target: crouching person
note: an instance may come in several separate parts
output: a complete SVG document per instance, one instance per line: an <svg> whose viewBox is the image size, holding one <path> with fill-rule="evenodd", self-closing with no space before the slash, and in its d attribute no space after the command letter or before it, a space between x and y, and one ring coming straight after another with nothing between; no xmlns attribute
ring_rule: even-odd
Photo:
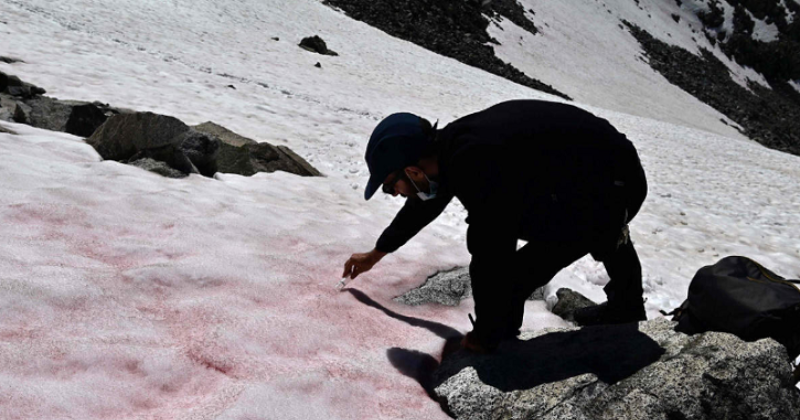
<svg viewBox="0 0 800 420"><path fill-rule="evenodd" d="M611 280L605 288L608 302L576 312L575 319L582 325L635 322L645 319L640 262L628 234L628 224L640 209L647 192L646 178L633 144L606 121L572 105L532 100L507 101L457 120L439 131L423 118L408 113L392 114L377 125L369 141L365 158L371 174L364 195L368 201L379 188L385 193L406 198L405 204L379 238L372 252L353 254L345 264L344 275L353 278L370 269L387 254L397 250L439 215L455 196L468 211L467 247L472 257L470 269L476 316L473 330L466 335L461 345L476 352L492 352L502 340L517 336L521 327L525 302L537 287L545 285L562 269L587 254L604 263ZM517 250L519 238L528 242Z"/></svg>

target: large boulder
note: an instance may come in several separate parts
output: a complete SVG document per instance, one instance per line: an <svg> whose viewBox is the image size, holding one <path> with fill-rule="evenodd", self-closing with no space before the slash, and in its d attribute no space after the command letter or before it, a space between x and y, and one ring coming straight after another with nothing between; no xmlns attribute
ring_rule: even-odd
<svg viewBox="0 0 800 420"><path fill-rule="evenodd" d="M113 108L99 102L66 101L44 96L45 90L36 86L23 82L17 77L0 72L0 120L11 120L47 130L67 132L82 137L89 137L110 116L129 111Z"/></svg>
<svg viewBox="0 0 800 420"><path fill-rule="evenodd" d="M149 160L153 160L165 163L171 168L186 174L201 172L190 157L195 158L208 176L213 175L213 162L219 141L215 138L195 132L176 118L147 112L115 115L111 117L86 140L88 144L92 145L104 159L130 163L148 159L136 165L168 177L159 167L156 171L146 166L151 165Z"/></svg>
<svg viewBox="0 0 800 420"><path fill-rule="evenodd" d="M177 143L185 156L187 157L202 175L212 177L217 171L217 157L221 142L217 137L191 129L180 135Z"/></svg>
<svg viewBox="0 0 800 420"><path fill-rule="evenodd" d="M207 122L193 127L194 130L214 136L221 141L216 160L218 172L231 173L250 176L258 172L268 172L283 171L305 176L321 176L320 172L301 157L285 146L274 146L265 142L260 143L237 134L212 122Z"/></svg>
<svg viewBox="0 0 800 420"><path fill-rule="evenodd" d="M62 101L57 99L44 96L40 96L22 101L28 107L30 111L15 117L17 122L27 124L39 128L54 131L66 132L67 125L74 106L82 104L81 102L73 101Z"/></svg>
<svg viewBox="0 0 800 420"><path fill-rule="evenodd" d="M7 110L11 112L15 122L27 124L39 128L55 131L65 132L83 137L88 137L111 116L125 111L113 108L99 102L91 103L76 101L62 100L45 96L35 96L28 98L15 97L10 95L2 95L2 103L0 103L0 110Z"/></svg>
<svg viewBox="0 0 800 420"><path fill-rule="evenodd" d="M95 102L93 103L84 103L73 106L65 126L65 130L67 133L86 138L90 137L110 116L121 113L121 111L110 107L106 104Z"/></svg>
<svg viewBox="0 0 800 420"><path fill-rule="evenodd" d="M220 143L216 161L218 171L225 173L233 173L247 176L251 176L257 172L251 161L251 155L249 149L245 146L258 144L256 141L239 135L223 127L212 122L207 122L191 127L196 131L214 136L220 140Z"/></svg>
<svg viewBox="0 0 800 420"><path fill-rule="evenodd" d="M180 151L179 142L183 139L182 135L191 129L177 118L147 112L116 115L110 118L85 141L94 147L103 158L109 160L126 161L138 153L151 149L167 149Z"/></svg>
<svg viewBox="0 0 800 420"><path fill-rule="evenodd" d="M748 343L730 334L713 332L692 336L673 331L675 324L662 318L643 323L541 331L536 333L523 332L520 340L504 342L493 355L478 355L462 350L447 356L434 374L430 390L452 416L458 419L574 419L578 420L663 419L800 420L800 393L791 380L791 364L784 347L770 338Z"/></svg>

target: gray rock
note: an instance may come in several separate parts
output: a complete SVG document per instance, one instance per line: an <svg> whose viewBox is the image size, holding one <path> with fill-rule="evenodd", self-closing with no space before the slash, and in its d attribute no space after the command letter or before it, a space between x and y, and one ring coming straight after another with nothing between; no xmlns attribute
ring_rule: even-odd
<svg viewBox="0 0 800 420"><path fill-rule="evenodd" d="M320 172L304 159L286 146L277 146L278 150L283 153L283 157L287 162L286 169L281 169L304 176L323 176Z"/></svg>
<svg viewBox="0 0 800 420"><path fill-rule="evenodd" d="M124 114L112 116L87 139L87 143L93 146L104 159L122 161L128 160L136 154L149 149L163 149L159 152L162 156L166 151L178 150L179 143L182 139L181 135L189 131L189 127L176 118L145 112L140 113Z"/></svg>
<svg viewBox="0 0 800 420"><path fill-rule="evenodd" d="M188 174L172 168L166 163L149 158L143 158L128 163L129 164L166 177L173 178L183 178L189 175Z"/></svg>
<svg viewBox="0 0 800 420"><path fill-rule="evenodd" d="M29 106L21 102L16 102L13 113L13 120L18 123L29 124L31 120L31 116L32 110Z"/></svg>
<svg viewBox="0 0 800 420"><path fill-rule="evenodd" d="M0 92L8 94L20 98L27 99L37 95L41 95L47 92L39 87L22 81L19 77L0 72Z"/></svg>
<svg viewBox="0 0 800 420"><path fill-rule="evenodd" d="M217 137L191 129L180 135L180 139L177 142L183 152L195 166L202 175L212 177L217 171L217 155L219 151L221 142Z"/></svg>
<svg viewBox="0 0 800 420"><path fill-rule="evenodd" d="M168 145L166 146L142 150L133 155L127 162L130 163L139 160L147 158L162 162L175 169L185 174L196 173L200 172L183 152L178 145Z"/></svg>
<svg viewBox="0 0 800 420"><path fill-rule="evenodd" d="M595 305L597 304L581 294L572 290L565 288L561 288L556 293L558 300L552 310L553 313L570 322L574 322L574 311L578 309Z"/></svg>
<svg viewBox="0 0 800 420"><path fill-rule="evenodd" d="M245 146L250 155L250 162L255 172L268 172L283 171L303 176L321 176L320 172L314 168L306 161L292 151L288 147L282 146L276 147L268 143L257 143L259 144Z"/></svg>
<svg viewBox="0 0 800 420"><path fill-rule="evenodd" d="M33 92L31 86L25 85L19 86L8 86L5 91L9 94L16 97L23 98L30 98L33 96Z"/></svg>
<svg viewBox="0 0 800 420"><path fill-rule="evenodd" d="M217 155L217 171L225 173L233 173L248 176L254 175L257 171L251 161L251 154L249 149L244 146L251 145L259 145L256 141L239 135L223 127L212 122L208 122L192 127L195 130L215 137L220 140L219 149Z"/></svg>
<svg viewBox="0 0 800 420"><path fill-rule="evenodd" d="M469 273L469 267L459 267L455 269L439 272L429 277L424 284L417 288L413 289L394 299L397 302L413 306L432 303L436 303L448 306L457 306L463 300L472 296L471 281ZM531 300L544 300L544 287L535 290L533 294L527 299Z"/></svg>
<svg viewBox="0 0 800 420"><path fill-rule="evenodd" d="M4 84L0 84L0 87L6 88L8 87L23 86L23 83L20 78L14 75L7 75L1 72L5 77L0 78L0 81Z"/></svg>
<svg viewBox="0 0 800 420"><path fill-rule="evenodd" d="M691 336L675 332L673 323L662 318L638 324L616 325L543 331L535 333L523 332L521 340L504 342L493 355L478 355L461 350L446 357L433 375L432 391L449 413L457 419L590 419L594 420L641 419L720 419L743 420L755 419L800 420L800 391L791 384L791 364L784 347L770 338L748 343L730 334L714 332Z"/></svg>
<svg viewBox="0 0 800 420"><path fill-rule="evenodd" d="M75 105L72 109L65 125L65 131L74 135L86 138L91 136L110 116L120 113L119 111L111 108L108 105L99 103L87 103L85 104Z"/></svg>
<svg viewBox="0 0 800 420"><path fill-rule="evenodd" d="M224 143L236 147L240 147L249 144L259 144L256 141L239 135L231 131L224 127L209 121L192 127L194 130L214 136Z"/></svg>
<svg viewBox="0 0 800 420"><path fill-rule="evenodd" d="M39 128L57 131L61 131L88 138L109 116L125 111L113 108L99 102L91 103L76 101L64 101L40 95L44 90L23 82L14 76L10 76L0 73L0 90L7 93L0 93L0 119L24 123Z"/></svg>
<svg viewBox="0 0 800 420"><path fill-rule="evenodd" d="M303 176L321 176L320 172L286 146L274 146L266 142L260 143L248 138L239 135L223 127L211 122L207 122L193 127L193 129L214 136L221 141L217 158L217 171L225 173L233 173L248 176L261 172L285 171Z"/></svg>
<svg viewBox="0 0 800 420"><path fill-rule="evenodd" d="M448 306L458 306L461 300L471 297L472 291L468 267L462 267L451 270L437 273L427 279L423 285L415 289L411 290L400 296L393 299L398 302L413 306L432 303L436 303Z"/></svg>
<svg viewBox="0 0 800 420"><path fill-rule="evenodd" d="M0 56L0 62L1 62L8 64L23 63L25 62L21 60L16 58L4 56Z"/></svg>
<svg viewBox="0 0 800 420"><path fill-rule="evenodd" d="M338 53L328 49L326 44L324 40L315 34L315 36L303 38L298 46L308 51L313 52L320 54L334 56L338 56Z"/></svg>
<svg viewBox="0 0 800 420"><path fill-rule="evenodd" d="M251 176L258 172L254 167L251 158L250 148L233 146L227 143L221 142L217 158L217 172L240 174L238 175Z"/></svg>
<svg viewBox="0 0 800 420"><path fill-rule="evenodd" d="M9 95L0 93L0 120L9 121L14 121L13 117L16 110L17 100Z"/></svg>
<svg viewBox="0 0 800 420"><path fill-rule="evenodd" d="M24 121L18 119L18 122L24 123L38 128L55 131L66 132L69 119L75 106L83 104L83 102L73 101L62 101L57 99L44 96L38 96L24 101L24 103L30 110L29 114Z"/></svg>

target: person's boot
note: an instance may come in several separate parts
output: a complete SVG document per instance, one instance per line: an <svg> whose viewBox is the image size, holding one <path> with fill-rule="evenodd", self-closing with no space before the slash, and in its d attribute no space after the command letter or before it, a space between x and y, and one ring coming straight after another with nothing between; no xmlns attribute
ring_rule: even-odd
<svg viewBox="0 0 800 420"><path fill-rule="evenodd" d="M609 305L608 302L604 303L575 310L573 316L576 323L582 326L613 324L622 324L647 320L643 303L620 305Z"/></svg>

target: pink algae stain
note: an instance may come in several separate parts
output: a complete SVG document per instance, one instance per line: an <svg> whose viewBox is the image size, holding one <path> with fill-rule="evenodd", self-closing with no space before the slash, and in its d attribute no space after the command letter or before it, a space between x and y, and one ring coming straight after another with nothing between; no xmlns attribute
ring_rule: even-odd
<svg viewBox="0 0 800 420"><path fill-rule="evenodd" d="M8 216L13 222L20 224L62 226L69 224L75 224L78 219L83 219L85 214L79 210L67 206L25 203L13 204L8 206L12 213Z"/></svg>

